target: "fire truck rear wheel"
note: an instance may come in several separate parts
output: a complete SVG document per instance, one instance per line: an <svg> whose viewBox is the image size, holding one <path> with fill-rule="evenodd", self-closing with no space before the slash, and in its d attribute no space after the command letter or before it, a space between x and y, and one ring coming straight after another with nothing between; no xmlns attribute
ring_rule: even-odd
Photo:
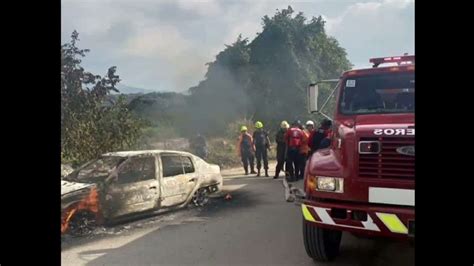
<svg viewBox="0 0 474 266"><path fill-rule="evenodd" d="M338 256L342 235L341 231L320 228L303 219L303 231L304 243L306 251L309 257L316 261L330 261L334 259Z"/></svg>

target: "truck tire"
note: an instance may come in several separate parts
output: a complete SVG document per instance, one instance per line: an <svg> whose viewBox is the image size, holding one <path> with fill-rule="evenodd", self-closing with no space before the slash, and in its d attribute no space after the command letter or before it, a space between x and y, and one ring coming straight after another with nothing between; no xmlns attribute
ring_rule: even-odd
<svg viewBox="0 0 474 266"><path fill-rule="evenodd" d="M361 235L363 234L352 233L353 236L359 239L365 240L369 240L373 239L373 237L367 236Z"/></svg>
<svg viewBox="0 0 474 266"><path fill-rule="evenodd" d="M337 230L324 229L316 226L304 220L303 217L303 233L304 243L305 249L309 257L316 261L324 262L325 261L330 261L337 257L339 253L340 244L341 242L342 232Z"/></svg>

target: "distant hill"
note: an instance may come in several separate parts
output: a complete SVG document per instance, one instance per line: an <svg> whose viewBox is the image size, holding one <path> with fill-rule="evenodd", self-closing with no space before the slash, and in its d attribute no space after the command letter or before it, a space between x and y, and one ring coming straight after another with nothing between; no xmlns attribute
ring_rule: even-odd
<svg viewBox="0 0 474 266"><path fill-rule="evenodd" d="M143 95L147 95L143 93L124 93L120 92L120 94L118 93L112 93L106 96L106 101L103 103L107 106L111 104L110 103L109 100L116 101L120 95L121 93L125 98L125 100L128 104L136 98L137 98Z"/></svg>
<svg viewBox="0 0 474 266"><path fill-rule="evenodd" d="M118 90L123 94L144 94L148 93L153 92L153 91L141 88L134 87L122 84L118 84L117 87ZM119 94L114 92L113 92L112 94Z"/></svg>
<svg viewBox="0 0 474 266"><path fill-rule="evenodd" d="M182 93L176 92L160 92L143 90L146 92L135 92L129 93L122 91L119 87L120 93L112 93L108 95L105 99L115 101L121 95L125 96L125 101L129 104L131 108L140 113L143 112L142 114L150 112L157 112L157 111L165 113L176 112L184 109L186 95ZM109 101L105 101L104 105L109 105Z"/></svg>

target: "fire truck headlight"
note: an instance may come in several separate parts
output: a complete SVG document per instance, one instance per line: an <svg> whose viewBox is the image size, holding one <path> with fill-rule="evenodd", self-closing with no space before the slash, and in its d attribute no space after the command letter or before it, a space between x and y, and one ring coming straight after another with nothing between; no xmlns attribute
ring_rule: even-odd
<svg viewBox="0 0 474 266"><path fill-rule="evenodd" d="M328 177L317 177L317 186L316 190L323 191L341 193L343 193L343 180L342 178Z"/></svg>

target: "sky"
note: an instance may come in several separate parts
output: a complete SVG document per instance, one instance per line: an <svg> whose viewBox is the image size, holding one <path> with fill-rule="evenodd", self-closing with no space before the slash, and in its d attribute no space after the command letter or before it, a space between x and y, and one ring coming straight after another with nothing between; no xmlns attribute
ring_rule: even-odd
<svg viewBox="0 0 474 266"><path fill-rule="evenodd" d="M121 79L121 84L153 91L171 91L182 92L202 81L207 69L206 63L214 61L217 54L236 40L239 34L251 41L262 28L262 19L264 15L273 16L277 9L282 10L290 5L296 13L303 12L308 19L321 15L326 21L326 32L337 39L341 47L345 48L349 59L353 63L355 68L369 67L369 58L397 55L405 53L414 54L414 0L322 0L300 1L265 0L113 0L61 0L61 43L69 42L72 30L78 30L80 40L79 47L91 50L83 60L83 67L91 73L104 75L110 66L117 66L117 73Z"/></svg>

